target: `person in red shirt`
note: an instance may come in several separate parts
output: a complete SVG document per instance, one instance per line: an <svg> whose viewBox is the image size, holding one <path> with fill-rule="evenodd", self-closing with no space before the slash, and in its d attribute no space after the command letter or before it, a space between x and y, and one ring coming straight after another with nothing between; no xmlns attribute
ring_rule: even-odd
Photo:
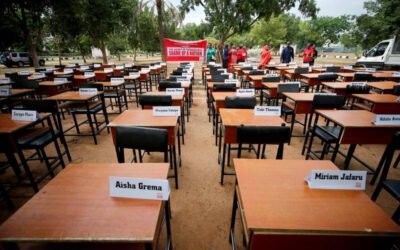
<svg viewBox="0 0 400 250"><path fill-rule="evenodd" d="M304 48L303 55L303 63L307 63L311 65L313 65L314 59L314 50L312 46L312 43L309 43L305 49Z"/></svg>
<svg viewBox="0 0 400 250"><path fill-rule="evenodd" d="M233 64L237 64L238 52L235 45L232 45L231 48L228 53L229 57L228 55L228 70L230 70L230 66Z"/></svg>
<svg viewBox="0 0 400 250"><path fill-rule="evenodd" d="M237 53L238 53L238 58L237 62L239 63L241 62L245 62L247 58L247 51L244 46L240 46Z"/></svg>
<svg viewBox="0 0 400 250"><path fill-rule="evenodd" d="M271 51L270 53L269 46L267 45L265 45L262 50L261 55L260 64L259 62L258 69L260 69L264 68L265 65L269 64L269 63L271 60Z"/></svg>

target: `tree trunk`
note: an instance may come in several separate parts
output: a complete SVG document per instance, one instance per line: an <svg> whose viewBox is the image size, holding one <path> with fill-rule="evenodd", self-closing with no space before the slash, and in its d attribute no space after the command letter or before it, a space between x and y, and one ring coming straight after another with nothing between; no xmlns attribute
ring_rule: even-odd
<svg viewBox="0 0 400 250"><path fill-rule="evenodd" d="M121 57L120 53L116 54L118 55L118 61L121 61Z"/></svg>
<svg viewBox="0 0 400 250"><path fill-rule="evenodd" d="M39 62L37 52L37 48L36 44L33 43L32 38L30 33L28 32L27 36L26 37L27 43L29 47L30 52L32 57L32 63L34 68L38 68L39 66Z"/></svg>
<svg viewBox="0 0 400 250"><path fill-rule="evenodd" d="M163 12L163 0L156 0L157 12L158 16L157 16L159 31L159 38L161 57L162 61L165 61L165 55L164 40L165 28L164 30Z"/></svg>
<svg viewBox="0 0 400 250"><path fill-rule="evenodd" d="M58 43L58 52L59 64L61 67L62 62L61 55L60 40Z"/></svg>
<svg viewBox="0 0 400 250"><path fill-rule="evenodd" d="M108 64L106 51L106 47L104 43L105 42L101 42L100 47L100 49L102 53L103 64Z"/></svg>
<svg viewBox="0 0 400 250"><path fill-rule="evenodd" d="M133 57L134 55L133 60L135 63L136 61L137 53L137 49L135 48L134 47L134 52Z"/></svg>

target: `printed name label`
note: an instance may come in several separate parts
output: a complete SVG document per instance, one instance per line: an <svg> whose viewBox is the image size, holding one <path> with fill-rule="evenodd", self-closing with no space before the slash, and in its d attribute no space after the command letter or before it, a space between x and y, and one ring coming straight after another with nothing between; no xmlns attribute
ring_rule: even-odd
<svg viewBox="0 0 400 250"><path fill-rule="evenodd" d="M313 95L326 96L335 96L338 94L336 93L327 93L321 92L317 92Z"/></svg>
<svg viewBox="0 0 400 250"><path fill-rule="evenodd" d="M179 106L159 106L157 107L153 107L153 116L180 116L181 114L181 110Z"/></svg>
<svg viewBox="0 0 400 250"><path fill-rule="evenodd" d="M68 79L66 78L54 78L54 82L57 83L63 83L68 81Z"/></svg>
<svg viewBox="0 0 400 250"><path fill-rule="evenodd" d="M367 83L365 82L352 82L348 85L353 86L359 86L363 87L367 85Z"/></svg>
<svg viewBox="0 0 400 250"><path fill-rule="evenodd" d="M124 68L124 66L121 65L114 67L118 70L123 70Z"/></svg>
<svg viewBox="0 0 400 250"><path fill-rule="evenodd" d="M351 65L347 65L343 66L343 69L350 70L354 69L353 68L353 66Z"/></svg>
<svg viewBox="0 0 400 250"><path fill-rule="evenodd" d="M95 64L93 65L96 69L97 68L101 67L101 64Z"/></svg>
<svg viewBox="0 0 400 250"><path fill-rule="evenodd" d="M0 83L5 84L7 84L11 82L10 78L8 77L4 77L6 78L0 78Z"/></svg>
<svg viewBox="0 0 400 250"><path fill-rule="evenodd" d="M35 121L40 118L39 117L38 112L33 110L12 110L12 120L17 121Z"/></svg>
<svg viewBox="0 0 400 250"><path fill-rule="evenodd" d="M310 189L321 189L344 190L365 190L366 181L367 173L366 171L360 171L338 170L311 170L310 175L305 178L308 184Z"/></svg>
<svg viewBox="0 0 400 250"><path fill-rule="evenodd" d="M11 95L11 89L9 88L0 88L0 96L7 96Z"/></svg>
<svg viewBox="0 0 400 250"><path fill-rule="evenodd" d="M104 72L107 73L113 72L113 69L111 68L104 68Z"/></svg>
<svg viewBox="0 0 400 250"><path fill-rule="evenodd" d="M89 77L94 77L95 75L95 73L93 72L84 72L84 76Z"/></svg>
<svg viewBox="0 0 400 250"><path fill-rule="evenodd" d="M372 122L376 125L400 125L400 115L392 115L388 114L390 115L376 115L374 121Z"/></svg>
<svg viewBox="0 0 400 250"><path fill-rule="evenodd" d="M257 116L280 116L281 114L281 106L255 106L254 111L254 115Z"/></svg>
<svg viewBox="0 0 400 250"><path fill-rule="evenodd" d="M127 177L118 177L110 176L110 197L128 198L137 199L162 200L168 200L170 192L169 184L168 180L160 179L131 178Z"/></svg>
<svg viewBox="0 0 400 250"><path fill-rule="evenodd" d="M124 83L124 78L110 78L111 85L112 84L117 84Z"/></svg>
<svg viewBox="0 0 400 250"><path fill-rule="evenodd" d="M236 96L241 97L250 97L255 96L255 89L237 89L236 92Z"/></svg>
<svg viewBox="0 0 400 250"><path fill-rule="evenodd" d="M166 94L171 95L184 95L184 88L166 88Z"/></svg>
<svg viewBox="0 0 400 250"><path fill-rule="evenodd" d="M366 67L365 72L376 72L376 68L367 68Z"/></svg>
<svg viewBox="0 0 400 250"><path fill-rule="evenodd" d="M80 66L80 70L88 70L89 68L89 66Z"/></svg>
<svg viewBox="0 0 400 250"><path fill-rule="evenodd" d="M124 65L125 67L129 68L133 66L133 64L129 63L128 63Z"/></svg>
<svg viewBox="0 0 400 250"><path fill-rule="evenodd" d="M65 68L63 72L66 73L73 73L73 69L70 69L66 68L66 70Z"/></svg>
<svg viewBox="0 0 400 250"><path fill-rule="evenodd" d="M98 92L97 88L79 88L79 95L97 95L98 93Z"/></svg>
<svg viewBox="0 0 400 250"><path fill-rule="evenodd" d="M238 80L236 79L225 79L224 82L226 84L238 84Z"/></svg>

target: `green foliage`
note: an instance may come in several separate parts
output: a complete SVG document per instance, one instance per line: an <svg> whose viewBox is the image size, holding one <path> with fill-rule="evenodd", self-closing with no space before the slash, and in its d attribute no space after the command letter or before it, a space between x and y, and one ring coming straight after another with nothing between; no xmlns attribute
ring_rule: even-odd
<svg viewBox="0 0 400 250"><path fill-rule="evenodd" d="M268 22L263 20L259 22L252 28L250 32L250 36L255 43L260 46L267 44L272 48L279 48L279 45L285 42L287 33L286 24L281 16L276 17L272 15Z"/></svg>
<svg viewBox="0 0 400 250"><path fill-rule="evenodd" d="M196 24L194 23L189 23L184 26L183 27L180 32L181 32L180 37L183 40L200 40L204 39L207 35L211 33L212 30L209 24L205 23Z"/></svg>
<svg viewBox="0 0 400 250"><path fill-rule="evenodd" d="M245 46L246 48L250 48L257 44L255 42L250 35L250 33L243 33L245 34L237 35L239 34L234 35L227 40L227 43L230 44L234 44L238 46ZM254 25L253 28L255 27Z"/></svg>

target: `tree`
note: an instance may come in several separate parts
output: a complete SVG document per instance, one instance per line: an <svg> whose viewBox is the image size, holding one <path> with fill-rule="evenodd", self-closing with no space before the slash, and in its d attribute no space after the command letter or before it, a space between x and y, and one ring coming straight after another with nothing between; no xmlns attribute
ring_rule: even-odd
<svg viewBox="0 0 400 250"><path fill-rule="evenodd" d="M3 19L9 18L12 20L6 21L9 25L13 25L18 24L15 28L20 34L20 37L22 37L25 45L29 50L32 56L32 61L34 68L39 66L38 54L38 50L42 42L42 35L44 23L43 20L44 16L48 15L50 11L50 0L25 1L23 0L15 0L13 1L1 1L0 6L1 13L4 13Z"/></svg>
<svg viewBox="0 0 400 250"><path fill-rule="evenodd" d="M157 17L159 33L159 44L162 60L163 61L165 61L164 38L165 31L164 24L164 20L163 13L164 9L163 4L163 0L156 0L157 12Z"/></svg>
<svg viewBox="0 0 400 250"><path fill-rule="evenodd" d="M193 23L189 23L182 27L181 32L181 39L184 40L199 40L204 39L207 35L211 33L212 30L209 24L205 23L201 22L203 23L197 24Z"/></svg>
<svg viewBox="0 0 400 250"><path fill-rule="evenodd" d="M272 48L280 47L278 46L285 42L287 33L286 25L283 18L280 16L277 17L273 16L267 21L263 20L259 22L253 26L250 32L250 36L255 43L260 46L267 44Z"/></svg>
<svg viewBox="0 0 400 250"><path fill-rule="evenodd" d="M221 44L225 43L227 39L236 34L240 34L249 30L255 23L261 19L268 20L273 14L278 15L284 11L294 8L296 3L299 3L299 10L306 16L310 16L314 17L318 10L315 4L315 0L287 0L283 1L279 0L255 0L243 1L221 0L205 1L207 0L181 0L181 11L185 13L188 12L196 6L200 5L204 8L206 19L214 29L214 32Z"/></svg>
<svg viewBox="0 0 400 250"><path fill-rule="evenodd" d="M120 33L115 33L111 35L108 43L108 47L110 51L110 53L115 54L119 57L118 58L119 62L121 59L121 53L127 50L128 46L128 41L127 36L125 32L118 32Z"/></svg>

